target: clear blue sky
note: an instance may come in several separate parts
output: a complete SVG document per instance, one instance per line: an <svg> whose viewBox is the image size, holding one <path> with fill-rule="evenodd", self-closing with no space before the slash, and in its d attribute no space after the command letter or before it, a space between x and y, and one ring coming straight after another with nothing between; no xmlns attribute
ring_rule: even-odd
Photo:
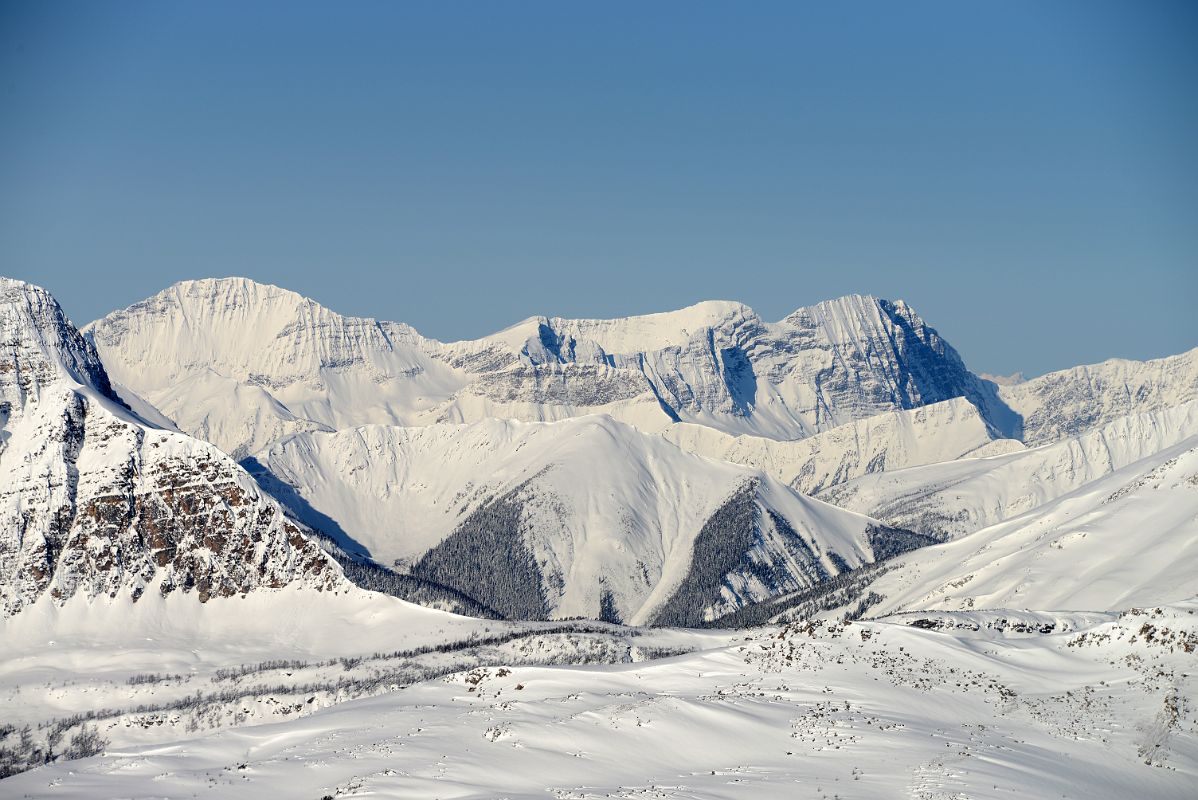
<svg viewBox="0 0 1198 800"><path fill-rule="evenodd" d="M613 316L668 309L710 298L738 299L774 320L796 307L854 291L906 299L956 345L974 370L1039 372L1112 357L1154 358L1198 345L1198 2L1096 0L720 3L428 2L31 2L0 2L0 272L46 285L80 324L185 278L236 274L293 288L339 311L407 321L426 334L447 339L480 335L530 315Z"/></svg>

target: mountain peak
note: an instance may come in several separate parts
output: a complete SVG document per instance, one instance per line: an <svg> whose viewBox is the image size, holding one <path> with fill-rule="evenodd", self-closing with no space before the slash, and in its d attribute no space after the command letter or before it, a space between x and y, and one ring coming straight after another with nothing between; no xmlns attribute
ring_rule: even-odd
<svg viewBox="0 0 1198 800"><path fill-rule="evenodd" d="M901 313L914 313L903 300L891 301L869 294L853 293L799 307L781 321L784 322L816 316L823 318L838 319L875 317L892 309Z"/></svg>
<svg viewBox="0 0 1198 800"><path fill-rule="evenodd" d="M91 599L125 593L135 601L153 586L162 596L195 590L200 601L294 583L320 589L340 587L345 582L333 564L233 460L210 445L177 432L153 428L122 409L93 346L67 319L58 303L44 288L0 277L0 472L0 519L11 522L0 533L0 617L9 616L43 597L60 604L79 594Z"/></svg>
<svg viewBox="0 0 1198 800"><path fill-rule="evenodd" d="M483 339L445 343L428 339L403 324L341 316L293 292L239 277L182 282L143 302L93 323L90 334L120 383L130 386L187 430L219 443L230 452L252 452L284 434L370 423L426 424L437 421L467 421L490 415L532 419L553 419L604 410L655 431L671 421L689 420L730 432L793 440L880 412L911 408L965 395L999 431L1016 435L1019 421L967 370L956 352L905 303L851 294L799 309L778 323L766 323L746 304L728 300L705 300L677 310L609 319L534 316Z"/></svg>
<svg viewBox="0 0 1198 800"><path fill-rule="evenodd" d="M158 310L162 312L174 306L194 311L207 306L224 309L270 306L276 308L294 308L304 305L318 305L313 301L293 291L271 284L258 282L244 277L228 277L192 279L179 281L145 300L139 302L122 311L112 312L105 320L132 313Z"/></svg>
<svg viewBox="0 0 1198 800"><path fill-rule="evenodd" d="M92 389L110 399L116 400L108 376L93 347L74 327L52 295L41 287L16 279L0 276L0 401L21 407L29 396L35 397L49 384L64 379Z"/></svg>
<svg viewBox="0 0 1198 800"><path fill-rule="evenodd" d="M154 370L183 368L199 363L211 364L223 373L239 379L261 375L313 378L321 369L361 359L363 347L386 352L394 349L396 338L420 338L409 326L349 316L343 316L296 292L238 276L181 281L149 298L91 323L86 329L103 353L121 342L136 343L136 359L142 368Z"/></svg>

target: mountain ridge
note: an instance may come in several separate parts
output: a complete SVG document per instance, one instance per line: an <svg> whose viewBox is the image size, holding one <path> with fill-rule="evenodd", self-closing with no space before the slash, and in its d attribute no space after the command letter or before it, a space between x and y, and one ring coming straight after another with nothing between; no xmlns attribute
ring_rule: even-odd
<svg viewBox="0 0 1198 800"><path fill-rule="evenodd" d="M246 455L289 433L370 424L416 425L473 421L492 416L544 422L589 413L606 413L651 433L683 420L729 432L792 440L883 412L965 396L976 404L999 435L1008 435L1019 426L992 386L969 372L957 353L905 303L855 295L797 309L779 322L765 322L746 306L732 301L707 301L676 311L607 320L569 320L559 317L532 317L488 337L447 343L424 337L407 325L339 315L297 294L240 278L182 282L144 301L91 323L85 330L120 381L174 419L184 431L204 436L232 454Z"/></svg>
<svg viewBox="0 0 1198 800"><path fill-rule="evenodd" d="M1127 415L1067 439L994 457L961 459L860 476L817 492L818 496L837 505L937 537L956 538L1028 511L1198 434L1198 400L1174 406Z"/></svg>
<svg viewBox="0 0 1198 800"><path fill-rule="evenodd" d="M1142 361L1118 358L1056 371L1012 385L999 387L999 395L1024 418L1025 439L1028 444L1035 445L1056 441L1093 429L1128 414L1164 409L1198 399L1198 347L1178 354Z"/></svg>

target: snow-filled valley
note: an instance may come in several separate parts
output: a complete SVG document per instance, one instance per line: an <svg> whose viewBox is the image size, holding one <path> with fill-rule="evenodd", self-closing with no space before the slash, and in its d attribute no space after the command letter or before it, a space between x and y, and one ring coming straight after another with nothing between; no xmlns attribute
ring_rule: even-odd
<svg viewBox="0 0 1198 800"><path fill-rule="evenodd" d="M1117 360L1000 384L982 377L907 303L857 295L805 306L772 323L740 303L713 301L670 312L604 321L535 316L479 340L440 343L401 323L343 316L291 291L238 278L185 281L78 330L46 289L0 277L0 797L791 798L1193 798L1198 774L1198 350L1147 362Z"/></svg>

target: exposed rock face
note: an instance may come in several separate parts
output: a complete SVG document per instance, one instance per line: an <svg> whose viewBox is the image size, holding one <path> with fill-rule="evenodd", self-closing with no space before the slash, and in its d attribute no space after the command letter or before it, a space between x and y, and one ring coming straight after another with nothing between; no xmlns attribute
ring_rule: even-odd
<svg viewBox="0 0 1198 800"><path fill-rule="evenodd" d="M64 379L91 387L100 395L116 400L107 375L93 347L70 323L55 300L44 289L0 276L0 427L20 417L26 406L37 401L46 389ZM0 438L0 453L4 447Z"/></svg>
<svg viewBox="0 0 1198 800"><path fill-rule="evenodd" d="M1182 354L1144 362L1116 359L1055 372L1018 384L1000 388L1002 398L1024 418L1025 442L1034 445L1057 441L1098 428L1123 416L1162 410L1198 399L1198 347Z"/></svg>
<svg viewBox="0 0 1198 800"><path fill-rule="evenodd" d="M115 400L103 366L45 290L0 277L0 403L6 409L0 423L0 605L3 614L14 614L47 593L59 603L79 594L89 597L194 591L198 601L300 582L319 590L341 586L345 579L325 554L239 466L214 446L178 433L152 428Z"/></svg>
<svg viewBox="0 0 1198 800"><path fill-rule="evenodd" d="M779 323L765 323L750 309L738 303L708 302L675 312L614 320L578 320L535 318L485 340L444 346L454 363L472 363L459 354L486 348L495 355L481 363L503 367L486 371L463 391L464 395L482 397L514 416L536 413L540 419L553 418L542 406L553 405L568 409L597 409L638 399L657 414L639 425L657 429L670 421L691 421L733 433L750 433L777 439L795 439L888 411L912 408L964 396L980 408L995 429L1016 436L1019 422L998 399L994 387L970 374L956 352L906 304L855 295L798 310ZM449 404L446 414L455 419L471 419L473 406L460 400ZM517 354L515 365L497 356L504 348Z"/></svg>

